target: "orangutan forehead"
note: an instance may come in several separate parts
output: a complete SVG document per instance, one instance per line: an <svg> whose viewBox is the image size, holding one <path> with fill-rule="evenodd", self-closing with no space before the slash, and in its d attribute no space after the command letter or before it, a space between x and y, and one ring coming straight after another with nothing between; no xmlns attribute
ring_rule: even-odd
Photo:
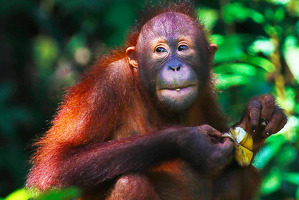
<svg viewBox="0 0 299 200"><path fill-rule="evenodd" d="M155 17L148 21L143 27L141 31L141 34L144 38L144 36L149 37L156 36L168 38L177 38L178 36L185 35L197 35L200 30L198 22L186 15L181 13L171 12L166 12Z"/></svg>

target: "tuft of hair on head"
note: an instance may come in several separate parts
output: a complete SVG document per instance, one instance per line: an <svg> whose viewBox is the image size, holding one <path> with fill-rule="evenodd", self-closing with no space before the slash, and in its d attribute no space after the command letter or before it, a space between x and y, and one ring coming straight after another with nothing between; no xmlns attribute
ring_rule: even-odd
<svg viewBox="0 0 299 200"><path fill-rule="evenodd" d="M146 0L144 9L139 13L138 14L138 18L137 23L140 27L138 28L140 28L147 22L154 17L160 14L167 12L174 12L181 13L187 15L195 20L198 20L194 1L192 0L161 0L157 1L153 0Z"/></svg>
<svg viewBox="0 0 299 200"><path fill-rule="evenodd" d="M135 46L137 41L138 36L143 26L150 20L156 16L166 12L175 12L184 14L190 17L195 21L199 22L197 14L196 6L195 5L194 0L145 0L144 8L138 13L138 20L136 20L136 24L131 30L128 35L128 43L126 43L130 46Z"/></svg>

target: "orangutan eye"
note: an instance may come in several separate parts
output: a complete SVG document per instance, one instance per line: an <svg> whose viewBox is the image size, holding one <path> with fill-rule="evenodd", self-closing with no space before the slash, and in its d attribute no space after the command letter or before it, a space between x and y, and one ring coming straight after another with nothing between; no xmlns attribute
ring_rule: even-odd
<svg viewBox="0 0 299 200"><path fill-rule="evenodd" d="M166 52L168 51L163 47L157 47L155 51L159 53Z"/></svg>
<svg viewBox="0 0 299 200"><path fill-rule="evenodd" d="M188 49L189 47L186 45L181 45L178 47L178 51L183 51Z"/></svg>

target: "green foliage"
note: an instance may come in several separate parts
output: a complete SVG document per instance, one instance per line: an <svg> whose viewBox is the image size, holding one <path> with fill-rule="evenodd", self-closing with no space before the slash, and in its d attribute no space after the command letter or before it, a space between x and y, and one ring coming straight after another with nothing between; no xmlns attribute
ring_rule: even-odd
<svg viewBox="0 0 299 200"><path fill-rule="evenodd" d="M295 36L291 35L287 36L287 37L285 42L283 52L284 50L284 55L289 65L289 67L291 71L298 83L299 83L299 73L298 62L299 48L297 44L298 44L298 40ZM299 25L299 21L297 24Z"/></svg>
<svg viewBox="0 0 299 200"><path fill-rule="evenodd" d="M66 188L68 189L58 190L52 190L43 194L42 194L35 198L37 199L40 200L68 200L77 199L80 195L80 191L76 188Z"/></svg>
<svg viewBox="0 0 299 200"><path fill-rule="evenodd" d="M207 29L211 30L215 25L219 17L219 16L216 10L211 8L203 7L202 7L198 9L198 16L200 20L205 26Z"/></svg>
<svg viewBox="0 0 299 200"><path fill-rule="evenodd" d="M28 191L25 189L19 189L15 191L9 195L5 198L3 199L6 200L29 200L27 199L31 198L31 196L29 192L30 191Z"/></svg>
<svg viewBox="0 0 299 200"><path fill-rule="evenodd" d="M23 0L6 1L1 4L0 13L5 22L0 31L1 69L7 69L1 74L0 93L0 177L0 196L6 196L5 200L15 199L20 200L32 197L31 193L24 189L19 189L7 196L12 191L23 186L25 177L29 167L26 161L32 153L32 148L28 147L36 136L48 129L45 121L50 120L58 103L58 99L62 94L63 88L74 84L78 79L78 75L84 71L86 67L92 64L96 57L106 53L109 48L113 48L122 44L129 27L133 25L137 15L137 11L143 7L143 1L124 0L120 1L84 0L69 1L59 0L41 0L37 1ZM266 200L299 199L299 96L299 70L298 66L299 48L299 0L272 0L252 1L248 0L216 1L203 0L201 5L197 5L199 19L204 23L208 33L212 33L209 39L220 47L215 56L214 69L215 76L218 80L216 87L221 91L220 100L224 110L230 117L232 123L238 121L248 101L254 96L269 93L274 94L279 104L286 112L288 116L288 122L286 126L280 133L270 137L267 141L265 146L255 158L254 164L261 172L263 176L263 182L259 199ZM43 199L74 199L80 195L78 190L72 188L60 191L55 190L34 198Z"/></svg>
<svg viewBox="0 0 299 200"><path fill-rule="evenodd" d="M32 190L28 190L24 188L20 189L19 189L10 194L5 198L2 200L26 200L30 199L43 200L72 200L76 199L80 197L80 191L76 188L69 188L57 190L55 189L44 193L40 193L36 191Z"/></svg>
<svg viewBox="0 0 299 200"><path fill-rule="evenodd" d="M230 3L232 4L228 4L223 7L223 11L224 15L223 20L225 23L231 24L235 22L243 22L248 19L251 19L257 23L263 23L265 19L264 19L263 15L256 11L256 10L249 8L244 5L240 3Z"/></svg>

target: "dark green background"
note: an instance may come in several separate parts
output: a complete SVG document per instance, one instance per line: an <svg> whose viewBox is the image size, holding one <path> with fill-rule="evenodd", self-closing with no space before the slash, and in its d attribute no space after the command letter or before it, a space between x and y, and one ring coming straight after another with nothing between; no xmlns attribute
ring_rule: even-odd
<svg viewBox="0 0 299 200"><path fill-rule="evenodd" d="M4 197L11 193L6 199L26 199L27 194L25 190L16 190L23 187L26 175L30 166L28 160L33 151L31 145L36 138L44 133L49 127L49 122L55 113L64 92L65 87L73 85L78 79L79 75L91 65L97 57L122 44L129 27L134 25L138 12L144 7L144 2L136 0L43 0L39 1L27 0L3 0L0 7L0 144L0 197ZM253 96L265 93L271 93L277 97L277 101L286 112L289 118L289 123L282 133L270 138L265 147L257 157L255 164L261 171L264 176L260 199L299 199L299 158L298 154L299 146L298 132L299 124L298 88L299 72L299 0L257 0L253 1L245 0L204 0L196 3L198 15L211 33L210 41L217 43L219 48L215 58L214 70L218 79L217 86L220 92L220 101L225 111L231 118L231 122L238 120L246 104ZM72 189L63 195L76 195ZM57 193L53 199L58 199L63 197Z"/></svg>

